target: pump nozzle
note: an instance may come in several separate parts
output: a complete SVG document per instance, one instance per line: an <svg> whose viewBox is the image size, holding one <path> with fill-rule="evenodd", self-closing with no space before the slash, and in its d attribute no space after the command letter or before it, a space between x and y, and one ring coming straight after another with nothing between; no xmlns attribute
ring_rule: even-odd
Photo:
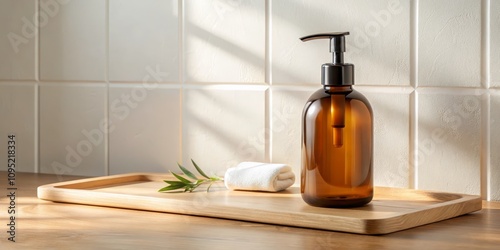
<svg viewBox="0 0 500 250"><path fill-rule="evenodd" d="M345 35L349 35L349 32L336 32L334 33L323 33L312 35L307 36L300 38L303 42L312 40L321 39L330 39L330 51L332 54L332 63L335 64L342 64L344 63L343 56L343 52L345 52Z"/></svg>
<svg viewBox="0 0 500 250"><path fill-rule="evenodd" d="M345 46L345 36L350 34L347 32L335 32L333 33L323 33L311 35L300 38L303 42L312 40L321 39L330 39L330 51L332 54L332 63L326 63L322 65L322 85L327 86L354 85L354 65L352 64L344 63L344 52L346 51Z"/></svg>

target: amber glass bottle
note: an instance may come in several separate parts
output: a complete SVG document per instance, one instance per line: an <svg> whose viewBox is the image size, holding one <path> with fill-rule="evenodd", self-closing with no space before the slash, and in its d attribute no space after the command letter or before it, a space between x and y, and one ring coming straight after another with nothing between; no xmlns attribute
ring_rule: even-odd
<svg viewBox="0 0 500 250"><path fill-rule="evenodd" d="M331 38L331 50L333 54L333 62L322 65L322 83L324 87L313 94L306 103L303 113L302 134L302 157L301 190L303 200L312 206L331 207L352 207L365 205L371 201L373 196L373 116L371 107L367 99L361 94L352 88L354 81L354 64L344 64L342 54L345 50L344 37L347 33L335 33L321 34L300 38L304 41L321 38Z"/></svg>

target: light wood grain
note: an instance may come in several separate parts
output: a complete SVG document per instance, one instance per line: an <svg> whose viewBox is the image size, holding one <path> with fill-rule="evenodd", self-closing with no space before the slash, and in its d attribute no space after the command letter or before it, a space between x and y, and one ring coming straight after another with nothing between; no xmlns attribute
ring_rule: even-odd
<svg viewBox="0 0 500 250"><path fill-rule="evenodd" d="M481 200L479 196L379 187L375 188L375 197L371 203L363 207L346 209L339 209L312 207L303 202L298 188L294 187L279 193L232 191L222 188L215 188L210 192L199 191L192 193L160 193L156 191L165 185L163 179L173 179L173 176L165 175L138 173L92 178L40 186L38 190L38 197L45 200L152 211L212 217L309 228L365 234L386 234L454 217L476 211L481 209Z"/></svg>
<svg viewBox="0 0 500 250"><path fill-rule="evenodd" d="M18 188L18 207L19 216L18 240L15 244L8 242L3 234L0 238L0 249L144 249L274 249L440 249L497 249L500 244L500 202L483 202L483 209L474 213L382 236L371 236L264 224L202 217L82 205L50 202L36 198L37 186L60 181L55 175L25 173L18 173L17 180ZM0 196L0 228L7 221L6 204L6 196ZM85 177L64 176L63 180L81 179ZM7 179L5 171L0 171L0 180ZM0 181L0 189L6 190L6 182Z"/></svg>

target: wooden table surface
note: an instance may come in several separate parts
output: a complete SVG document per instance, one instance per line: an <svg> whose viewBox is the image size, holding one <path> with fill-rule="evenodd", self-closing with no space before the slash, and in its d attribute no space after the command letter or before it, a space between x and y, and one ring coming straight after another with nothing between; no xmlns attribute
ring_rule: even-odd
<svg viewBox="0 0 500 250"><path fill-rule="evenodd" d="M482 211L456 218L382 236L369 236L263 224L172 214L70 204L57 203L40 200L36 197L36 187L45 184L83 178L75 176L66 176L60 179L53 175L25 173L16 173L16 243L8 242L8 205L7 174L4 170L0 175L0 186L4 193L0 199L0 249L157 249L334 249L425 249L500 249L500 202L484 202Z"/></svg>

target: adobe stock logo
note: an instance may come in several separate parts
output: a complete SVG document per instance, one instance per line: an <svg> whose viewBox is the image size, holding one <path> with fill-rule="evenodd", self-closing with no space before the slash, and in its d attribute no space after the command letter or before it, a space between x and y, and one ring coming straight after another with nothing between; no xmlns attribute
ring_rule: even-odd
<svg viewBox="0 0 500 250"><path fill-rule="evenodd" d="M458 100L448 107L440 112L440 118L435 120L439 121L438 125L432 128L433 129L423 127L422 130L424 135L419 135L420 138L416 138L418 141L418 147L413 152L413 158L410 160L409 165L403 163L399 164L397 171L387 172L385 176L385 184L393 184L399 181L403 181L408 179L410 175L409 171L413 168L417 168L428 163L432 156L451 139L455 139L456 140L463 136L460 129L464 130L463 126L472 121L479 122L481 109L481 101L479 96L466 96L458 102Z"/></svg>
<svg viewBox="0 0 500 250"><path fill-rule="evenodd" d="M54 18L59 12L62 5L65 5L72 0L39 0L40 10L34 14L31 20L26 17L22 17L21 20L23 24L19 35L18 33L10 32L6 35L15 53L18 53L20 50L20 46L28 44L30 39L32 39L38 34L39 30L48 24L50 18Z"/></svg>

